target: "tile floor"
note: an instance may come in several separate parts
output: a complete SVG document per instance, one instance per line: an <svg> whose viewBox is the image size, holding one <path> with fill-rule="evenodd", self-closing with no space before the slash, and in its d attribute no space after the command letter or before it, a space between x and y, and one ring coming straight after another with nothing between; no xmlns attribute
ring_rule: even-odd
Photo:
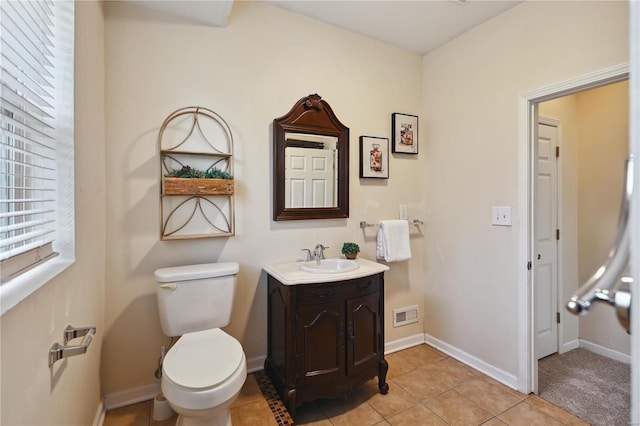
<svg viewBox="0 0 640 426"><path fill-rule="evenodd" d="M389 371L387 379L390 389L387 395L378 394L376 378L343 397L333 400L321 400L304 404L298 408L296 424L320 426L413 425L548 425L588 425L584 421L534 395L524 395L509 388L426 345L422 345L388 355ZM279 426L253 375L249 375L241 393L231 409L233 426ZM152 419L152 400L108 411L103 426L166 426L175 424L175 417L163 422L157 422Z"/></svg>

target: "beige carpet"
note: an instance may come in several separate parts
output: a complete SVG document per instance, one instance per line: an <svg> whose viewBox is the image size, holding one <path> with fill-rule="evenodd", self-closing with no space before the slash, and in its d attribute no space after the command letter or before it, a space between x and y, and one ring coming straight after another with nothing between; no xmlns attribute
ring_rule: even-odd
<svg viewBox="0 0 640 426"><path fill-rule="evenodd" d="M580 348L561 355L555 354L540 360L538 364L539 396L544 399L568 411L593 425L606 426L628 425L630 421L630 365L594 353Z"/></svg>

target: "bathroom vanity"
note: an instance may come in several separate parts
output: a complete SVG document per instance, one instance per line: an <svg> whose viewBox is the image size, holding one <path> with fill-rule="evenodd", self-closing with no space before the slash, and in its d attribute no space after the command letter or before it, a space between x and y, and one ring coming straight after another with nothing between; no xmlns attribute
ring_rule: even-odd
<svg viewBox="0 0 640 426"><path fill-rule="evenodd" d="M268 351L264 369L291 415L295 417L296 407L302 403L320 398L332 398L358 386L377 376L380 393L386 394L388 390L386 379L388 365L384 358L384 271L388 270L387 266L363 259L357 259L358 268L350 272L327 273L316 273L300 271L300 261L264 266L268 276Z"/></svg>

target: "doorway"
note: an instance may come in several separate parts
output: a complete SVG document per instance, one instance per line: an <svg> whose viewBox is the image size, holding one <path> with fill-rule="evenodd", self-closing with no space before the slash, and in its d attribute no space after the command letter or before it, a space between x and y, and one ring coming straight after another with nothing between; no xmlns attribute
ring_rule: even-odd
<svg viewBox="0 0 640 426"><path fill-rule="evenodd" d="M539 109L541 103L591 89L626 80L628 79L629 65L623 64L530 92L521 95L519 103L521 129L519 144L519 215L523 218L519 233L519 252L518 257L524 267L519 269L519 286L518 290L520 311L519 330L519 344L521 348L519 362L519 390L528 393L538 391L537 374L537 360L535 352L535 339L534 292L533 285L535 272L532 267L535 254L534 232L535 180L533 174L535 170L535 145L531 142L537 139L537 128ZM561 328L571 323L566 314L567 321L563 325L561 317ZM563 287L563 296L567 289ZM557 299L564 300L564 296Z"/></svg>
<svg viewBox="0 0 640 426"><path fill-rule="evenodd" d="M596 303L589 314L579 319L563 308L570 297L600 266L606 258L617 233L618 220L624 180L624 164L629 155L628 81L620 81L581 91L537 104L538 123L534 149L534 178L533 228L534 242L532 279L533 283L535 339L534 346L536 360L544 359L539 365L545 367L540 370L539 395L589 421L596 423L606 417L609 424L628 424L629 377L609 383L605 371L589 369L591 353L606 356L597 363L611 363L612 369L627 370L630 359L630 338L619 325L612 308ZM612 398L618 394L620 410L612 410L613 404L604 404L607 394ZM580 389L568 393L568 382L585 383ZM596 393L605 396L590 403ZM580 374L574 377L570 372L579 370ZM556 371L551 381L548 371ZM592 376L594 381L582 380ZM546 120L543 116L558 120ZM622 364L608 359L626 362Z"/></svg>

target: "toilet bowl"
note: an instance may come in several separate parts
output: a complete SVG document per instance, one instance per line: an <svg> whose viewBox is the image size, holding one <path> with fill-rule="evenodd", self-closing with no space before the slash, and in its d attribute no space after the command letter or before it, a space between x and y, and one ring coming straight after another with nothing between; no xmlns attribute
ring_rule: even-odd
<svg viewBox="0 0 640 426"><path fill-rule="evenodd" d="M238 395L246 378L246 359L240 343L220 329L214 329L184 334L166 355L163 364L163 374L161 384L162 391L173 409L180 415L177 425L231 425L229 408Z"/></svg>
<svg viewBox="0 0 640 426"><path fill-rule="evenodd" d="M161 390L170 405L179 415L176 425L203 426L231 426L230 406L237 397L247 376L246 358L241 345L237 340L219 328L229 323L238 264L224 263L164 268L156 271L156 278L159 283L158 300L162 327L165 334L172 336L182 335L165 355L162 366Z"/></svg>

